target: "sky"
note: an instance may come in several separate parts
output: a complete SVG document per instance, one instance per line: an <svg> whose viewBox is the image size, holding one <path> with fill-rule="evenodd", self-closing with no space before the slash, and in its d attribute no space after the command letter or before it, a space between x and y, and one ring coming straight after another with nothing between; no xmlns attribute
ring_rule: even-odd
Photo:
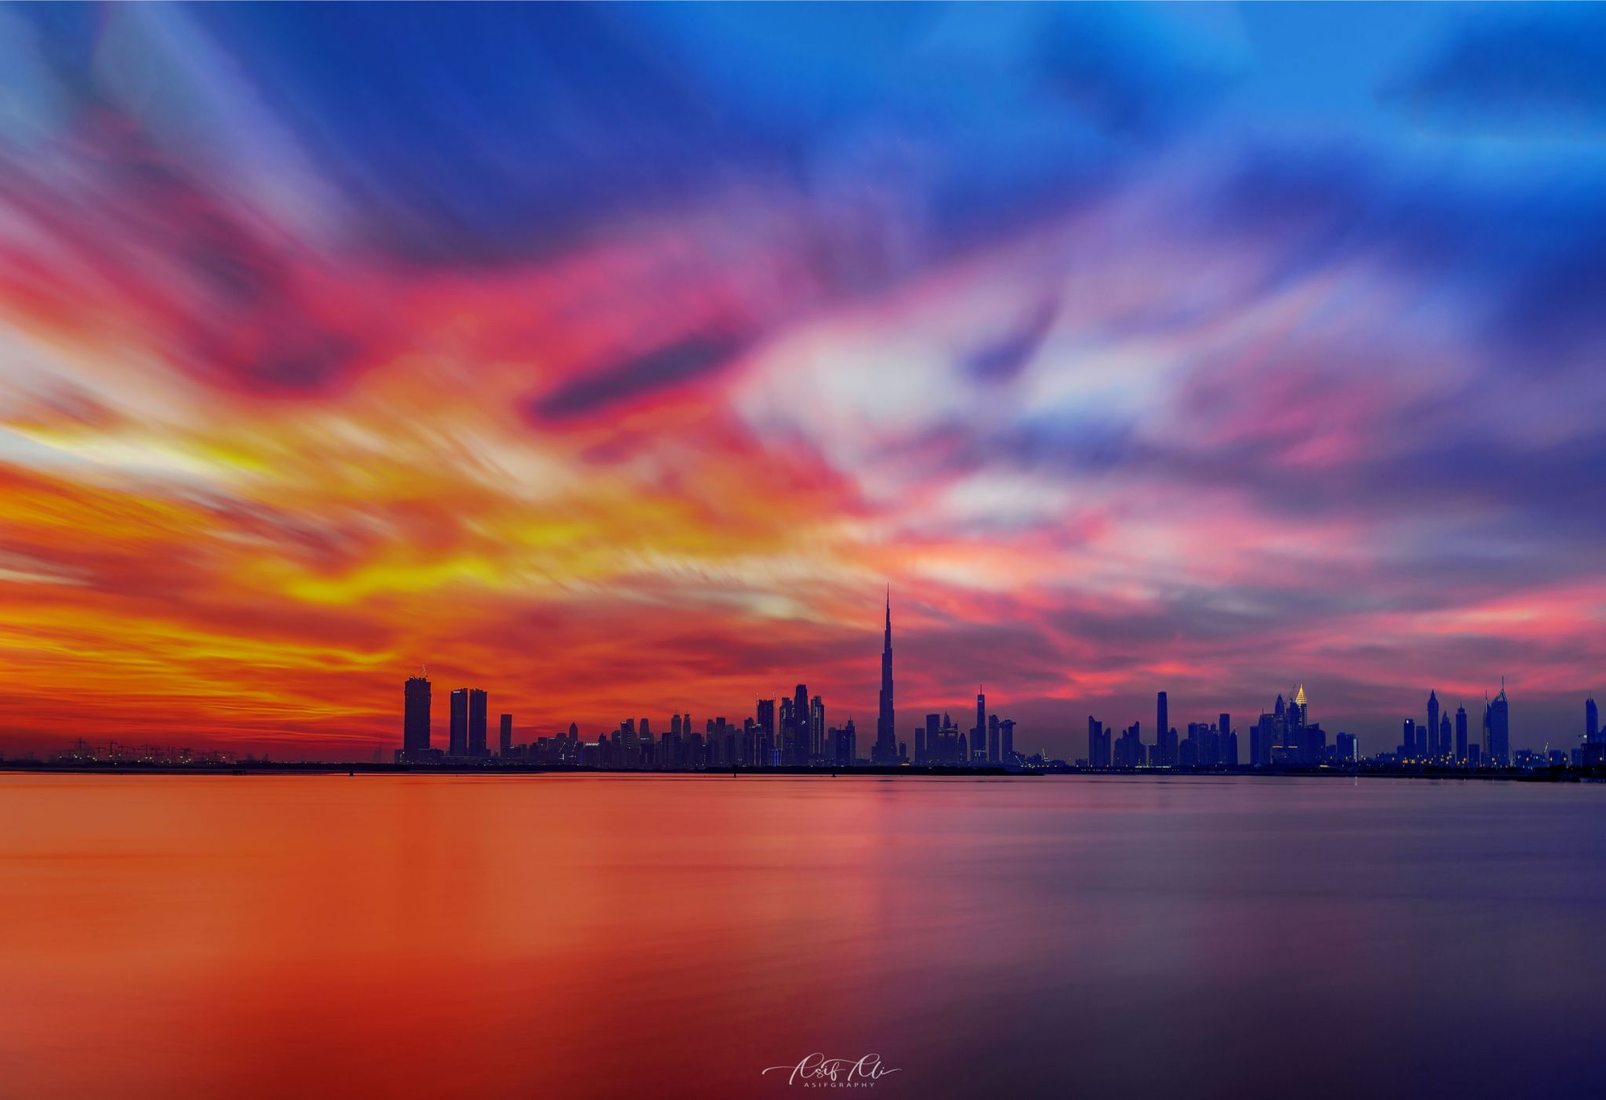
<svg viewBox="0 0 1606 1100"><path fill-rule="evenodd" d="M1152 735L1154 691L1166 689L1177 725L1231 711L1240 726L1302 682L1315 720L1360 734L1362 753L1390 750L1430 692L1474 714L1505 677L1516 747L1576 744L1606 656L1606 8L1591 6L168 5L0 6L0 750L51 750L77 737L349 758L399 746L403 679L427 666L442 744L448 688L481 685L524 742L576 721L590 736L628 717L741 717L800 682L873 736L884 593L892 587L899 730L935 709L968 715L979 683L1026 750L1084 754L1087 714Z"/></svg>

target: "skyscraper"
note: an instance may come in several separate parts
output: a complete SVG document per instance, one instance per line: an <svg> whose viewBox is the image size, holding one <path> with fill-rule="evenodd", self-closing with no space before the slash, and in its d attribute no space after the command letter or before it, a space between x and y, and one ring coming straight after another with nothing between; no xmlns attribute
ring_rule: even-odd
<svg viewBox="0 0 1606 1100"><path fill-rule="evenodd" d="M1167 691L1159 691L1157 695L1156 711L1158 728L1156 732L1156 741L1150 753L1150 763L1157 767L1176 767L1179 762L1179 749L1176 731L1169 726L1168 703Z"/></svg>
<svg viewBox="0 0 1606 1100"><path fill-rule="evenodd" d="M487 756L487 693L482 689L470 689L468 705L468 755L479 757Z"/></svg>
<svg viewBox="0 0 1606 1100"><path fill-rule="evenodd" d="M1269 713L1262 713L1250 731L1250 758L1249 762L1252 767L1265 767L1270 765L1272 756L1272 748L1279 740L1278 730L1282 717L1282 698L1278 696L1276 711Z"/></svg>
<svg viewBox="0 0 1606 1100"><path fill-rule="evenodd" d="M1464 706L1458 706L1455 718L1455 759L1458 764L1466 764L1468 760L1468 720L1466 711Z"/></svg>
<svg viewBox="0 0 1606 1100"><path fill-rule="evenodd" d="M799 683L796 686L791 708L793 723L793 758L791 763L795 765L805 765L809 763L811 751L810 712L810 699L806 684Z"/></svg>
<svg viewBox="0 0 1606 1100"><path fill-rule="evenodd" d="M796 739L796 723L794 713L794 699L784 696L780 700L780 712L779 716L780 734L779 750L782 763L787 766L795 765L797 756Z"/></svg>
<svg viewBox="0 0 1606 1100"><path fill-rule="evenodd" d="M1140 723L1136 722L1127 728L1113 746L1113 766L1120 768L1142 767L1145 762L1145 752L1141 740Z"/></svg>
<svg viewBox="0 0 1606 1100"><path fill-rule="evenodd" d="M976 724L972 732L970 743L971 758L975 761L980 761L985 758L986 744L985 697L979 684L976 699Z"/></svg>
<svg viewBox="0 0 1606 1100"><path fill-rule="evenodd" d="M450 722L448 751L450 756L457 757L467 756L468 747L468 688L459 688L451 690L449 700Z"/></svg>
<svg viewBox="0 0 1606 1100"><path fill-rule="evenodd" d="M428 679L421 675L407 679L404 691L404 752L409 755L427 753L430 747L431 705L431 685Z"/></svg>
<svg viewBox="0 0 1606 1100"><path fill-rule="evenodd" d="M873 763L890 765L898 762L898 749L895 731L892 640L890 613L890 587L887 593L885 616L884 643L882 658L877 734L872 756Z"/></svg>
<svg viewBox="0 0 1606 1100"><path fill-rule="evenodd" d="M1112 748L1111 732L1104 729L1103 723L1090 715L1088 719L1088 766L1097 769L1106 769L1111 766Z"/></svg>
<svg viewBox="0 0 1606 1100"><path fill-rule="evenodd" d="M1509 767L1511 760L1509 741L1509 706L1503 682L1500 691L1486 707L1485 725L1487 732L1485 740L1485 754L1492 766Z"/></svg>
<svg viewBox="0 0 1606 1100"><path fill-rule="evenodd" d="M499 755L504 758L510 757L512 753L512 714L504 713L499 716Z"/></svg>
<svg viewBox="0 0 1606 1100"><path fill-rule="evenodd" d="M757 763L764 767L773 766L778 760L780 747L776 738L776 701L772 699L758 699L757 704L757 724L758 728L757 747Z"/></svg>
<svg viewBox="0 0 1606 1100"><path fill-rule="evenodd" d="M1595 700L1591 697L1586 699L1585 710L1585 737L1586 743L1593 744L1600 740L1600 727L1598 709Z"/></svg>
<svg viewBox="0 0 1606 1100"><path fill-rule="evenodd" d="M1437 745L1433 742L1437 737L1440 726L1439 718L1440 712L1440 706L1436 696L1436 690L1430 690L1430 694L1427 704L1427 735L1429 743L1425 756L1438 756Z"/></svg>

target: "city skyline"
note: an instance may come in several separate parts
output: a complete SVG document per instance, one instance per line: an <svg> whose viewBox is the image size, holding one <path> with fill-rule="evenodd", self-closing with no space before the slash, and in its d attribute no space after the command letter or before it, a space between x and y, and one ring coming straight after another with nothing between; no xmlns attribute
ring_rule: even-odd
<svg viewBox="0 0 1606 1100"><path fill-rule="evenodd" d="M798 682L793 698L758 697L750 712L708 716L700 733L689 712L673 711L664 736L665 757L655 756L649 715L625 718L592 741L576 722L514 747L512 714L500 715L499 756L547 764L684 769L728 767L979 766L1018 768L1029 756L1015 749L1016 720L989 713L983 684L977 687L974 724L967 731L945 711L928 712L906 739L899 736L894 701L893 623L890 585L885 595L877 721L868 756L857 753L856 724L850 714L842 727L827 724L824 698ZM1087 718L1087 754L1075 763L1092 769L1153 768L1165 769L1309 767L1369 762L1390 766L1510 767L1525 757L1568 766L1606 763L1606 738L1602 737L1596 700L1587 696L1576 746L1563 734L1536 753L1512 745L1508 696L1503 678L1495 697L1485 696L1479 740L1471 740L1466 708L1459 704L1453 721L1431 687L1425 703L1426 723L1405 717L1399 745L1363 753L1356 732L1337 729L1330 744L1324 726L1309 719L1309 698L1303 682L1260 714L1247 732L1247 758L1240 757L1240 736L1227 710L1213 722L1186 722L1185 738L1171 720L1169 691L1156 692L1152 743L1143 742L1141 718L1125 728L1120 736L1090 713ZM415 764L490 757L484 730L487 694L482 688L452 688L448 744L444 751L432 745L431 683L422 671L405 682L402 744L396 762ZM1041 748L1029 755L1041 764L1068 762ZM682 737L692 746L682 753Z"/></svg>
<svg viewBox="0 0 1606 1100"><path fill-rule="evenodd" d="M654 743L650 715L627 717L593 736L575 721L514 746L512 714L501 714L498 757L541 765L673 770L800 767L1042 767L1069 763L1044 748L1016 750L1016 720L989 712L983 685L977 685L974 722L967 730L946 711L927 712L907 738L899 737L894 703L893 624L890 586L885 596L880 689L875 735L867 755L860 753L852 715L839 727L827 722L825 700L800 681L792 697L759 697L746 714L739 709L706 717L700 730L688 711L674 710ZM1508 697L1503 680L1494 698L1485 697L1478 739L1472 741L1465 706L1459 704L1453 721L1432 687L1425 702L1426 722L1404 717L1400 744L1363 751L1356 732L1340 729L1330 732L1310 718L1309 697L1303 682L1262 711L1241 739L1228 710L1209 721L1184 721L1185 736L1173 722L1168 690L1156 692L1151 742L1144 742L1140 718L1115 737L1115 728L1088 714L1086 751L1075 766L1093 769L1267 769L1369 764L1386 767L1508 768L1537 762L1564 767L1606 763L1596 700L1587 696L1575 745L1563 734L1536 752L1512 745ZM487 692L462 686L450 690L449 738L444 750L432 744L432 683L422 671L405 682L399 764L438 764L490 758L484 730Z"/></svg>
<svg viewBox="0 0 1606 1100"><path fill-rule="evenodd" d="M1451 715L1509 685L1514 750L1574 734L1578 698L1606 691L1606 439L1601 300L1606 185L1597 58L1606 8L1263 5L719 6L28 5L0 7L0 61L9 77L0 131L0 659L9 680L0 751L46 750L85 736L343 759L396 745L396 683L425 660L440 684L484 686L496 704L463 732L570 717L596 729L663 699L702 716L804 680L876 739L881 689L864 612L889 582L899 602L897 738L929 712L967 714L977 682L1050 752L1075 758L1089 712L1123 729L1165 688L1179 717L1260 713L1267 688L1309 684L1331 726L1391 746L1431 685Z"/></svg>
<svg viewBox="0 0 1606 1100"><path fill-rule="evenodd" d="M490 750L490 691L482 686L465 684L447 688L445 722L435 721L432 680L424 663L417 674L405 679L399 732L364 747L377 751L399 749L398 760L409 754L420 760L433 750L436 757L463 760L507 754L520 732L530 740L518 742L520 749L545 735L584 739L634 725L637 714L651 720L650 708L661 702L627 705L592 703L582 717L548 714L545 719L516 725L511 711L497 713L497 754ZM1011 739L1019 722L988 713L982 684L975 695L975 724L967 728L950 717L964 706L939 703L908 730L898 727L893 695L893 642L891 586L884 596L880 691L875 723L865 742L868 752L854 755L851 749L841 764L997 764L1008 761L1011 753L998 749L1001 738ZM1096 737L1115 738L1116 726L1087 715L1086 760L1114 760L1114 766L1201 766L1238 761L1237 728L1230 723L1230 708L1219 712L1219 729L1235 738L1231 756L1187 757L1194 730L1215 732L1217 726L1186 720L1187 739L1170 719L1170 692L1163 688L1153 696L1151 725L1140 717L1124 730L1128 742L1124 765L1120 740L1107 741L1101 751L1094 748ZM1436 687L1428 688L1425 724L1404 716L1403 741L1391 749L1385 729L1367 724L1368 748L1356 756L1359 730L1336 729L1336 737L1348 741L1347 760L1397 756L1401 761L1446 760L1466 764L1469 730L1465 703L1458 700L1454 724L1448 707L1441 708ZM1585 694L1582 715L1574 714L1576 729L1568 729L1566 722L1533 730L1512 740L1504 677L1493 694L1484 690L1482 739L1473 741L1472 765L1477 766L1479 746L1488 753L1490 716L1498 707L1500 759L1508 764L1517 750L1540 754L1603 742L1594 694ZM779 695L781 706L777 720L776 697L758 697L745 713L739 706L716 706L698 713L710 724L730 720L732 729L740 729L744 720L764 726L767 709L777 753L773 766L782 766L779 734L798 713L807 714L814 729L814 753L819 756L826 727L818 713L824 696L806 692L806 683L798 682L796 699ZM1056 715L1047 729L1033 730L1036 740L1019 755L1035 754L1046 760L1072 761L1079 736L1074 722ZM1252 725L1244 737L1270 738L1263 722L1276 713L1280 744L1284 696L1278 693L1273 710L1261 713L1259 726ZM1288 692L1288 712L1300 715L1297 728L1305 727L1306 689L1303 682ZM1248 747L1243 762L1248 767L1271 763L1270 739L1266 748ZM1337 759L1314 750L1289 757L1289 762L1308 764ZM692 708L675 709L669 714L678 737L683 716L690 735ZM975 749L965 750L978 728L983 731L982 759L973 759ZM312 751L300 759L342 761L355 758ZM25 746L30 750L59 751L59 745L47 741ZM938 733L950 739L941 757L932 746ZM1186 702L1188 713L1204 716L1212 704L1201 705ZM202 736L203 753L215 753L220 746ZM850 737L857 725L849 707L845 724ZM1160 737L1161 744L1141 740L1144 729ZM125 744L141 740L136 731L120 735ZM1385 725L1402 721L1399 713L1379 719ZM785 766L800 765L805 761L788 757ZM77 735L72 739L82 747L87 739ZM1074 709L1082 703L1073 699L1066 704ZM505 705L506 693L499 694L498 705ZM912 706L910 713L934 704ZM593 717L611 711L616 717ZM1325 748L1337 750L1339 740Z"/></svg>

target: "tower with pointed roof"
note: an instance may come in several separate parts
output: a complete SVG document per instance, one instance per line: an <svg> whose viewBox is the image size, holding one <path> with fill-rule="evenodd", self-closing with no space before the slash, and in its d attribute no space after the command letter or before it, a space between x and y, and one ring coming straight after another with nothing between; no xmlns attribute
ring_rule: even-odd
<svg viewBox="0 0 1606 1100"><path fill-rule="evenodd" d="M896 764L898 757L897 744L895 730L892 642L890 610L890 586L888 586L886 596L884 634L877 734L872 753L873 762L881 764Z"/></svg>
<svg viewBox="0 0 1606 1100"><path fill-rule="evenodd" d="M1496 766L1509 766L1511 760L1509 742L1509 705L1502 677L1500 692L1486 705L1485 722L1485 753L1490 763Z"/></svg>

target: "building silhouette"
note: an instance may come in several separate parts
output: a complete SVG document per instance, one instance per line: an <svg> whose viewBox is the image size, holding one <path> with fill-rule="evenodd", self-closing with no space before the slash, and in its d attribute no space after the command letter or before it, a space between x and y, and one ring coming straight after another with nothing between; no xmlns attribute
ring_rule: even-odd
<svg viewBox="0 0 1606 1100"><path fill-rule="evenodd" d="M431 682L421 675L407 679L404 689L404 723L403 752L410 756L421 756L429 752L431 729Z"/></svg>
<svg viewBox="0 0 1606 1100"><path fill-rule="evenodd" d="M1113 747L1113 766L1117 768L1131 768L1142 767L1146 761L1145 748L1141 740L1141 732L1140 723L1134 722L1131 726L1126 728Z"/></svg>
<svg viewBox="0 0 1606 1100"><path fill-rule="evenodd" d="M1088 766L1097 769L1109 768L1112 762L1113 748L1110 732L1106 730L1102 722L1090 715L1088 715Z"/></svg>
<svg viewBox="0 0 1606 1100"><path fill-rule="evenodd" d="M782 696L780 700L779 720L780 732L780 757L783 764L789 766L795 765L797 760L796 733L796 722L794 712L794 699L789 696ZM691 734L688 726L685 735L689 738Z"/></svg>
<svg viewBox="0 0 1606 1100"><path fill-rule="evenodd" d="M468 755L469 701L469 693L467 688L457 688L450 691L449 704L449 733L448 754L453 757L464 757Z"/></svg>
<svg viewBox="0 0 1606 1100"><path fill-rule="evenodd" d="M1484 753L1490 765L1502 767L1510 766L1511 761L1509 738L1509 706L1503 681L1501 689L1494 699L1486 705L1484 724L1485 729Z"/></svg>
<svg viewBox="0 0 1606 1100"><path fill-rule="evenodd" d="M778 747L776 741L776 699L757 699L756 706L756 755L760 763L768 767L779 763ZM680 737L676 729L676 741Z"/></svg>
<svg viewBox="0 0 1606 1100"><path fill-rule="evenodd" d="M796 686L790 709L792 718L793 736L792 745L793 749L791 763L797 766L806 765L809 761L811 752L810 703L809 693L806 685L799 682Z"/></svg>
<svg viewBox="0 0 1606 1100"><path fill-rule="evenodd" d="M887 593L885 612L884 641L881 666L881 681L876 741L872 753L872 763L888 765L897 763L899 754L895 730L892 635L890 612L890 587Z"/></svg>
<svg viewBox="0 0 1606 1100"><path fill-rule="evenodd" d="M481 689L470 689L468 699L468 756L483 757L488 756L487 743L487 693Z"/></svg>
<svg viewBox="0 0 1606 1100"><path fill-rule="evenodd" d="M1172 761L1168 758L1165 749L1165 745L1167 738L1167 732L1170 728L1168 710L1168 695L1166 691L1158 691L1156 702L1156 743L1154 747L1155 755L1153 762L1159 766L1169 765Z"/></svg>
<svg viewBox="0 0 1606 1100"><path fill-rule="evenodd" d="M857 762L856 747L856 729L854 721L850 718L841 729L831 729L831 761L834 766L851 767Z"/></svg>
<svg viewBox="0 0 1606 1100"><path fill-rule="evenodd" d="M1575 755L1579 765L1596 767L1606 765L1606 738L1601 730L1597 705L1594 698L1586 698L1585 713L1585 733L1584 742Z"/></svg>
<svg viewBox="0 0 1606 1100"><path fill-rule="evenodd" d="M499 719L499 757L508 758L512 756L512 715L508 713L502 713Z"/></svg>

